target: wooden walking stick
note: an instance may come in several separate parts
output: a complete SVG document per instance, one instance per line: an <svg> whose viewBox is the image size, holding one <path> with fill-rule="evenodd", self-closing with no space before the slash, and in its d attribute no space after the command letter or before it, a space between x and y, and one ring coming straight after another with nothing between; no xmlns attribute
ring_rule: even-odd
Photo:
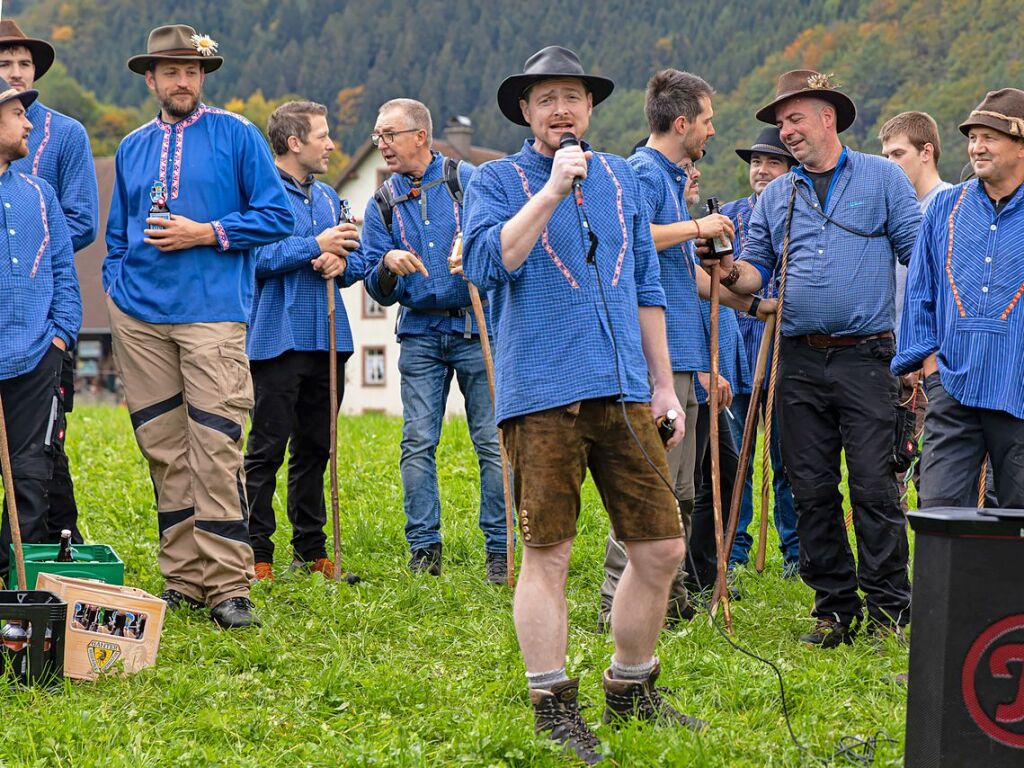
<svg viewBox="0 0 1024 768"><path fill-rule="evenodd" d="M987 454L982 463L979 476L978 485L978 501L977 505L978 509L984 509L985 507L987 479L987 474L989 459Z"/></svg>
<svg viewBox="0 0 1024 768"><path fill-rule="evenodd" d="M16 571L19 589L28 590L25 568L24 556L11 464L5 419L2 399L0 399L0 462L13 544L14 548ZM0 574L0 579L6 579L6 574Z"/></svg>
<svg viewBox="0 0 1024 768"><path fill-rule="evenodd" d="M725 548L730 553L737 535L739 512L745 483L749 465L756 437L761 392L767 367L767 359L774 327L774 316L770 316L766 322L762 333L761 344L757 357L750 401L747 412L737 471L733 484ZM718 604L726 587L725 582L717 580L711 606L712 617L716 614Z"/></svg>
<svg viewBox="0 0 1024 768"><path fill-rule="evenodd" d="M515 574L513 505L509 475L509 461L504 445L500 428L497 429L505 506L507 585L515 588L516 581ZM467 281L470 298L477 325L492 403L492 407L496 409L494 365L484 311L478 288L471 282ZM462 234L458 233L453 244L450 261L452 265L461 263L462 253Z"/></svg>
<svg viewBox="0 0 1024 768"><path fill-rule="evenodd" d="M720 266L717 262L711 265L710 318L710 372L709 399L710 439L713 509L717 558L717 581L724 585L726 580L728 554L725 548L721 501L721 489L718 414L719 397L718 388L719 362L719 317L720 295ZM726 630L732 635L733 630L731 613L727 590L723 590L721 599ZM712 613L710 621L715 621Z"/></svg>

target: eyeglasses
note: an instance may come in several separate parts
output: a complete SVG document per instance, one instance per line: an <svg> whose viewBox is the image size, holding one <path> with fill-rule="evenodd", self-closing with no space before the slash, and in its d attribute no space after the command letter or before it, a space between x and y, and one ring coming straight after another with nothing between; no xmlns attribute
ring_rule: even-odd
<svg viewBox="0 0 1024 768"><path fill-rule="evenodd" d="M378 147L382 144L389 145L393 144L396 135L406 133L419 131L419 128L415 128L411 129L408 129L396 131L388 131L380 133L371 133L370 140L374 147Z"/></svg>

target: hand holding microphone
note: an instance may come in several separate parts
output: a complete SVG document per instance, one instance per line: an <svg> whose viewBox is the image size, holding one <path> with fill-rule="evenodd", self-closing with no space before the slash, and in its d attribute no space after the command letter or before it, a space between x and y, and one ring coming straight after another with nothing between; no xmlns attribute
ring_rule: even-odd
<svg viewBox="0 0 1024 768"><path fill-rule="evenodd" d="M588 151L584 151L575 135L567 132L561 137L559 150L555 153L551 172L547 185L555 193L560 197L564 197L572 192L582 196L581 181L587 177L587 163L592 153Z"/></svg>

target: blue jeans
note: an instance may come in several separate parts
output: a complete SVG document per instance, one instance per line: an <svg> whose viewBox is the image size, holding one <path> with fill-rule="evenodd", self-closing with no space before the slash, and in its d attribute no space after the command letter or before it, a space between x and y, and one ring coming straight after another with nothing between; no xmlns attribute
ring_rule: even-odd
<svg viewBox="0 0 1024 768"><path fill-rule="evenodd" d="M457 376L464 397L469 433L479 459L481 494L479 525L483 532L487 551L504 553L506 532L502 478L496 426L481 346L478 338L467 339L456 335L436 333L431 335L403 337L400 344L399 366L404 419L401 446L400 471L403 488L403 505L406 518L405 532L411 551L441 541L440 524L440 503L435 455L440 438L444 412L453 376Z"/></svg>
<svg viewBox="0 0 1024 768"><path fill-rule="evenodd" d="M799 542L796 527L796 515L792 489L782 470L782 460L779 439L779 423L774 419L770 455L773 475L774 507L774 522L780 541L780 550L786 563L797 563L799 559ZM730 566L747 564L753 540L747 529L753 517L752 484L754 457L752 451L746 476L740 509L737 533L730 556ZM735 394L730 410L735 418L729 420L738 453L741 449L744 427L751 395L747 394ZM763 414L765 405L763 392L760 407Z"/></svg>

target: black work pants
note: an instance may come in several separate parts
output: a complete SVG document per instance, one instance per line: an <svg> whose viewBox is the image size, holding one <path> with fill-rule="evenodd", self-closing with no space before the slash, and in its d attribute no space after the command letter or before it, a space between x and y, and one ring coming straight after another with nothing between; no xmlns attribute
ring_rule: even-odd
<svg viewBox="0 0 1024 768"><path fill-rule="evenodd" d="M929 400L925 421L925 441L921 464L925 493L920 502L920 507L975 507L977 503L980 467L986 454L989 458L988 470L995 483L995 495L1005 508L1024 508L1024 421L1002 411L964 406L945 391L938 373L933 373L924 381Z"/></svg>
<svg viewBox="0 0 1024 768"><path fill-rule="evenodd" d="M815 349L799 338L784 338L781 345L779 390L782 454L795 498L800 549L800 576L815 592L814 616L836 618L847 625L862 614L858 586L865 594L869 618L884 624L909 623L910 595L906 525L900 505L892 457L900 383L888 370L895 348L893 339L874 339L854 346ZM845 527L841 490L841 454L845 450L858 560L854 561Z"/></svg>
<svg viewBox="0 0 1024 768"><path fill-rule="evenodd" d="M330 441L329 358L328 352L288 351L274 359L250 362L255 401L245 459L246 489L249 502L249 536L256 562L273 562L274 546L271 538L276 529L273 501L277 474L289 444L287 515L292 527L292 546L295 558L302 561L312 561L326 556L324 473L329 459ZM338 355L338 400L340 405L344 389L344 357Z"/></svg>
<svg viewBox="0 0 1024 768"><path fill-rule="evenodd" d="M21 538L24 543L45 543L47 539L48 500L46 490L53 471L53 440L57 432L63 429L59 385L63 352L52 344L34 370L20 376L0 381L0 395L2 399ZM10 562L11 529L5 493L2 525L0 529L0 576L6 583Z"/></svg>
<svg viewBox="0 0 1024 768"><path fill-rule="evenodd" d="M74 387L75 355L70 351L64 351L60 379L60 392L62 400L64 418L61 427L53 437L53 475L47 486L47 492L49 500L49 515L47 523L47 542L56 543L60 541L60 532L65 529L70 530L72 542L78 544L84 543L77 526L78 513L68 459L65 448L67 425L66 414L72 412L74 400Z"/></svg>
<svg viewBox="0 0 1024 768"><path fill-rule="evenodd" d="M717 573L717 550L715 536L710 440L710 410L707 404L701 404L698 410L696 445L695 486L697 490L692 515L692 525L688 527L688 586L699 589L713 586ZM718 416L720 470L723 535L727 532L729 510L731 506L733 482L737 472L738 454L724 409Z"/></svg>

